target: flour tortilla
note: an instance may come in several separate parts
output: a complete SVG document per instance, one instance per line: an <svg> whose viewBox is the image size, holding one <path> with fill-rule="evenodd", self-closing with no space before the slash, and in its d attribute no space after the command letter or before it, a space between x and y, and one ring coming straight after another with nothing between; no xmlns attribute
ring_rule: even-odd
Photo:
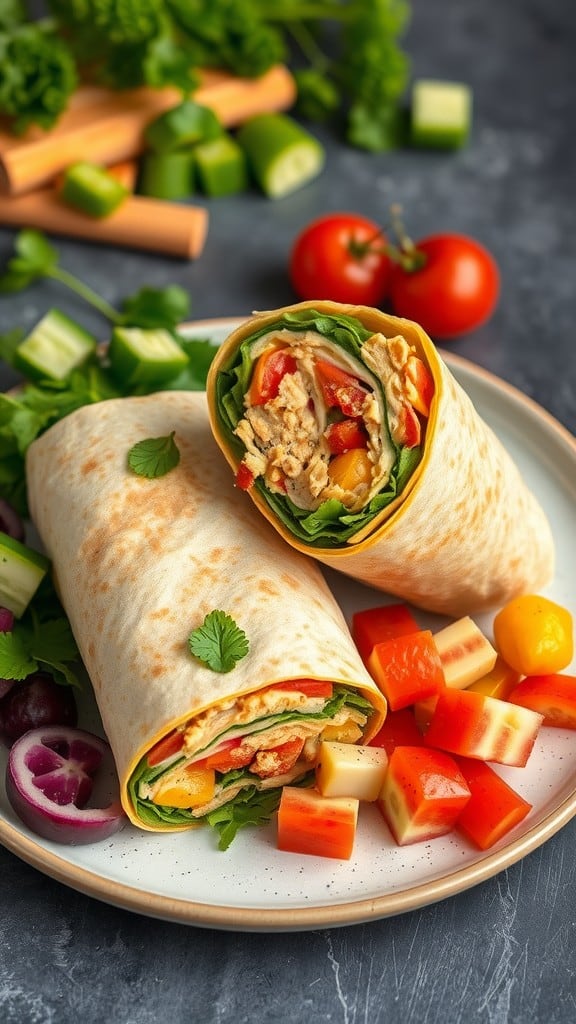
<svg viewBox="0 0 576 1024"><path fill-rule="evenodd" d="M481 417L422 328L411 321L390 316L371 308L322 301L302 303L254 315L226 338L211 367L207 385L211 424L215 439L235 473L241 458L219 415L216 392L219 375L230 366L242 342L260 330L272 328L283 314L314 309L322 314L354 316L368 329L388 337L404 336L433 373L435 391L426 432L423 457L400 496L339 548L317 547L297 539L277 516L255 486L248 491L253 502L288 544L347 575L429 611L456 617L494 609L523 592L538 591L551 580L554 569L554 546L549 523L535 496L529 491L511 457Z"/></svg>
<svg viewBox="0 0 576 1024"><path fill-rule="evenodd" d="M205 393L169 392L146 397L112 400L81 408L51 428L28 449L27 470L30 513L52 562L55 581L90 678L119 774L123 806L133 822L143 827L131 803L128 786L132 772L149 749L174 728L206 710L285 679L330 679L361 691L375 707L363 739L368 741L384 720L386 704L359 657L344 618L317 565L285 545L239 494L210 433ZM225 610L247 634L251 650L229 673L214 672L191 655L187 642L189 634L214 609ZM127 468L127 454L135 442L172 433L182 456L179 465L164 476L151 480L136 475Z"/></svg>

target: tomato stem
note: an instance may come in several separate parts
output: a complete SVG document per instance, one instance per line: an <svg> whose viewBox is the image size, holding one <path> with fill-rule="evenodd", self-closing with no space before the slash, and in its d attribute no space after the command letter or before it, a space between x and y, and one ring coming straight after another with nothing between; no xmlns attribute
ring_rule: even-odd
<svg viewBox="0 0 576 1024"><path fill-rule="evenodd" d="M400 204L394 204L390 207L391 225L391 231L395 239L394 243L386 242L382 228L378 230L371 238L361 241L353 237L349 240L348 247L350 254L356 259L362 260L369 252L387 255L391 261L397 264L405 271L410 273L419 270L426 264L427 260L426 254L419 250L413 241L406 232L401 216L402 209ZM382 244L378 246L376 244L380 239Z"/></svg>

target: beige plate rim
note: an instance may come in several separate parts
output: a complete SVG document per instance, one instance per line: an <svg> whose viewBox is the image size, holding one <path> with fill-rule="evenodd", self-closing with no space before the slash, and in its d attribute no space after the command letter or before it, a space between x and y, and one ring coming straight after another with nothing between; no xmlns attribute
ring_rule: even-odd
<svg viewBox="0 0 576 1024"><path fill-rule="evenodd" d="M0 844L34 868L81 893L123 909L155 918L196 926L223 930L264 932L304 930L357 924L399 915L437 902L480 884L526 856L548 840L576 815L576 789L536 825L515 841L470 865L431 881L378 897L341 903L334 905L270 909L208 904L146 892L101 876L93 871L74 865L21 833L7 821L0 820ZM498 376L460 356L442 350L441 354L449 366L461 369L529 408L563 444L567 444L576 459L576 440L564 426L532 399ZM231 317L197 321L184 325L183 330L192 328L195 333L235 327L243 318Z"/></svg>

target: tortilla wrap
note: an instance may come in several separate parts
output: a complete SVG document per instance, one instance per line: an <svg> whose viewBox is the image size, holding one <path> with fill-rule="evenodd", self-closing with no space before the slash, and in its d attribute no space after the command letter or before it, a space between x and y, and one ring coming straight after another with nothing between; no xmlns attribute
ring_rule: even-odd
<svg viewBox="0 0 576 1024"><path fill-rule="evenodd" d="M259 789L274 789L311 771L318 736L328 726L343 738L370 739L384 719L387 704L363 665L340 610L316 564L288 548L242 499L211 436L204 393L167 392L146 397L111 400L79 409L49 429L28 451L27 471L30 512L53 566L55 582L87 669L118 770L123 807L134 824L152 830L189 828L238 788L238 783L189 807L153 802L153 795L168 779L180 787L190 761L237 741L255 719L261 725L253 748L266 756L286 740L304 735L307 745L289 771L243 775ZM250 650L230 671L213 671L190 652L188 637L214 609L226 612L247 635ZM139 440L168 437L174 431L181 462L164 476L149 480L128 469L128 452ZM338 713L328 712L329 701L281 689L264 693L268 685L293 680L328 680L342 685L370 710L345 702ZM185 737L185 745L149 774L147 753L167 736Z"/></svg>
<svg viewBox="0 0 576 1024"><path fill-rule="evenodd" d="M258 509L290 546L349 576L430 611L456 617L496 608L523 592L539 590L552 579L555 548L547 518L504 447L479 415L420 325L368 308L318 300L253 315L224 341L210 369L207 386L211 425L217 443ZM332 482L326 430L334 430L329 417L359 414L357 409L331 408L319 384L318 361L321 357L352 375L370 396L360 418L369 438L366 454L373 476L354 490L341 492ZM298 377L287 373L274 397L262 406L263 395L253 391L271 384L254 373L259 356L275 346L295 355L300 377L300 405L295 391ZM415 447L406 444L406 421L401 420L410 402L406 369L410 355L414 365L424 364L433 396L424 416L416 410L416 426L422 435ZM295 409L300 429L300 448L285 437ZM332 499L342 493L352 499L347 508ZM305 459L306 439L312 438L316 448Z"/></svg>

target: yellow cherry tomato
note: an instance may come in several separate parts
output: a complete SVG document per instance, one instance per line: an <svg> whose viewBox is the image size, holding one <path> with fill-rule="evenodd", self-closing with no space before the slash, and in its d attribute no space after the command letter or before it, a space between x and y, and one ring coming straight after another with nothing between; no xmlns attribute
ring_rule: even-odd
<svg viewBox="0 0 576 1024"><path fill-rule="evenodd" d="M361 484L370 484L373 465L369 458L368 453L363 449L351 449L334 457L329 463L328 474L332 483L340 485L345 490L353 491Z"/></svg>
<svg viewBox="0 0 576 1024"><path fill-rule="evenodd" d="M559 672L570 664L574 655L573 624L572 616L568 610L541 595L524 595L510 601L494 618L494 636L497 649L506 663L523 675L529 676Z"/></svg>

